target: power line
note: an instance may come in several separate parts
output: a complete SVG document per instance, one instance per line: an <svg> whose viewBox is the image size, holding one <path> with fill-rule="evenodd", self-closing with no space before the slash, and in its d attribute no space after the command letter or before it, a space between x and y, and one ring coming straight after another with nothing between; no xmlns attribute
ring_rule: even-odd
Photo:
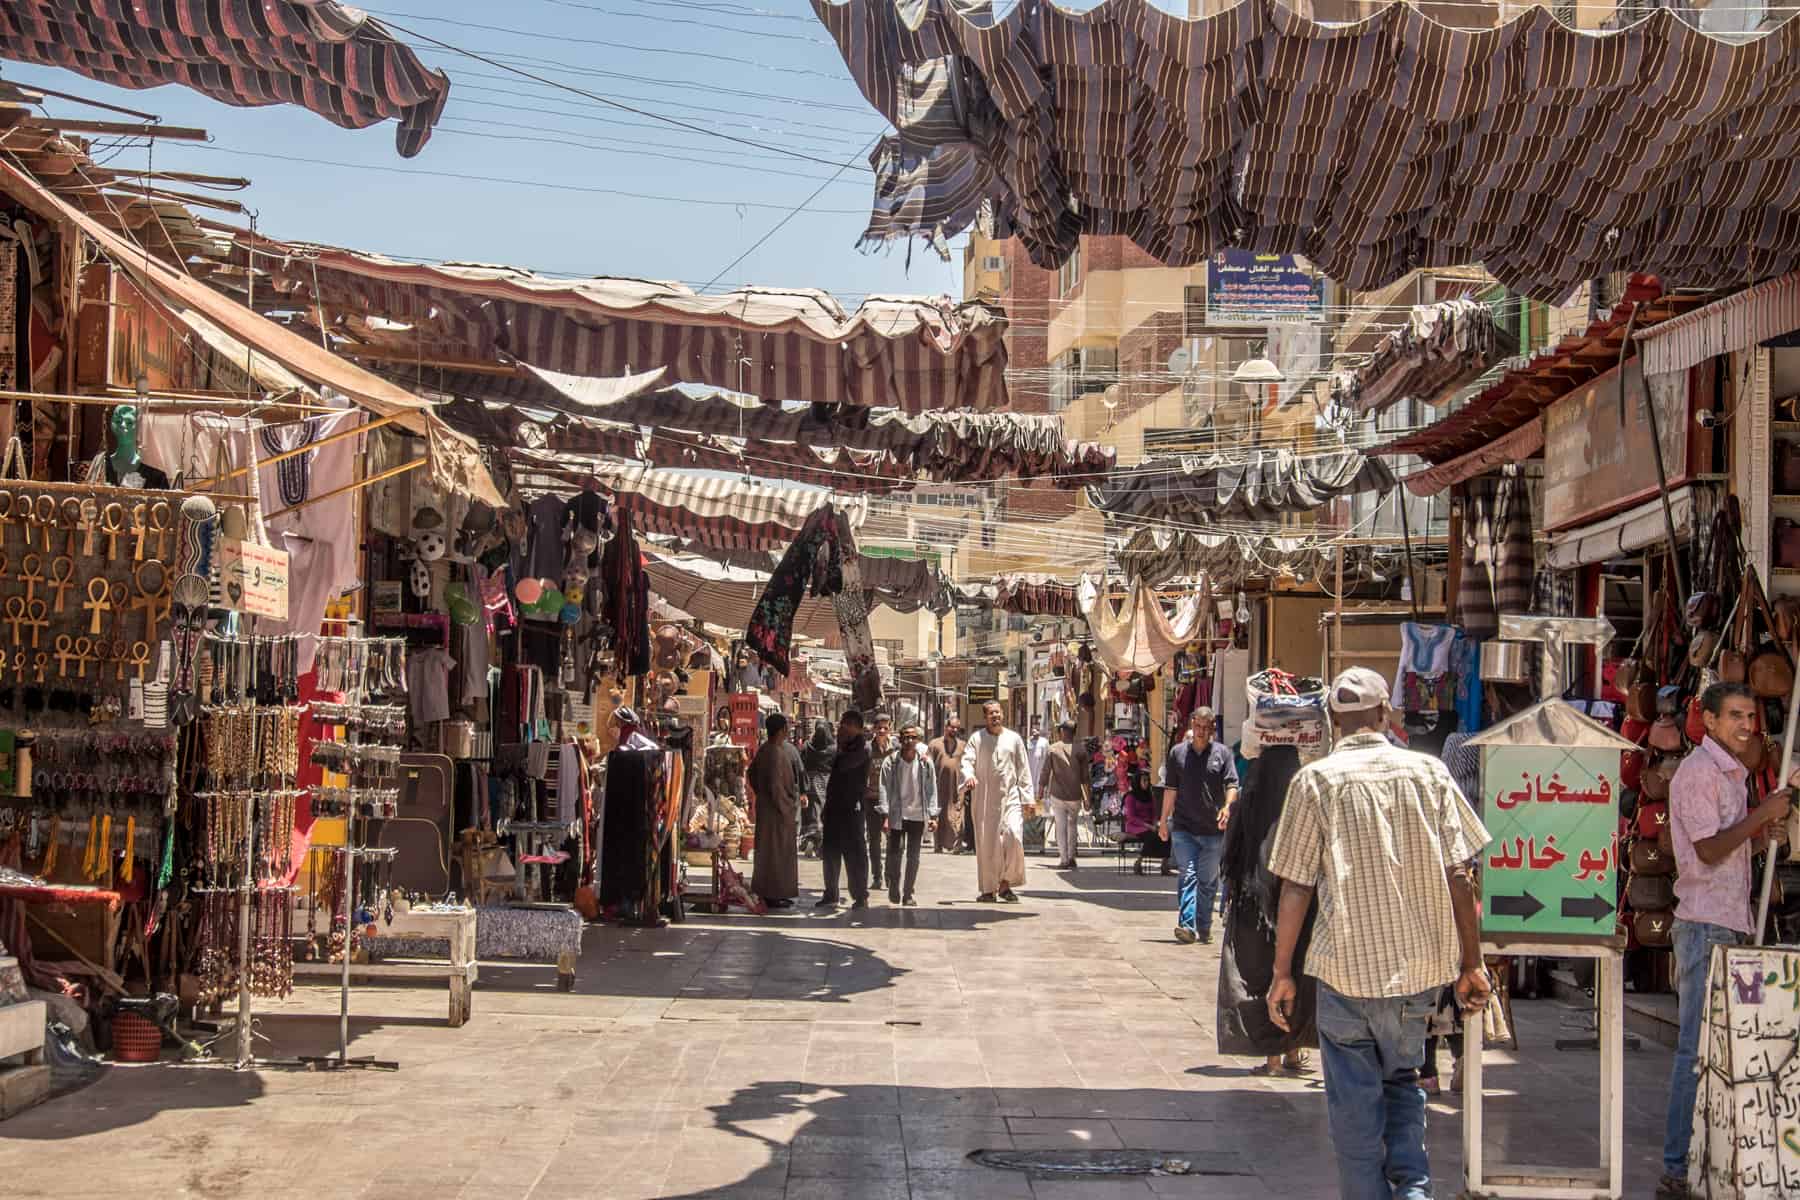
<svg viewBox="0 0 1800 1200"><path fill-rule="evenodd" d="M795 151L773 144L739 137L621 102L570 84L558 82L480 53L462 48L386 20L394 30L451 52L524 77L549 87L561 89L599 103L689 131L828 166L838 166L833 161Z"/></svg>
<svg viewBox="0 0 1800 1200"><path fill-rule="evenodd" d="M705 286L711 287L768 241L823 192L826 187L837 181L838 175L851 166L851 162L846 162L804 200L789 212L754 243L713 277ZM872 149L875 144L873 139L865 150Z"/></svg>

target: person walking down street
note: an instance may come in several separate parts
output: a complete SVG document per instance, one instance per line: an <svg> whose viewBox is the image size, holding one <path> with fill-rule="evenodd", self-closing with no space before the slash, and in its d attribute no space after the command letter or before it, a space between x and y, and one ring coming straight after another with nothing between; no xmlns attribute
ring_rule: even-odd
<svg viewBox="0 0 1800 1200"><path fill-rule="evenodd" d="M1170 750L1164 773L1164 805L1157 833L1170 844L1179 877L1177 940L1184 943L1210 943L1218 886L1219 862L1230 811L1238 796L1239 782L1234 756L1228 748L1214 739L1215 716L1211 707L1197 707L1190 717L1189 736Z"/></svg>
<svg viewBox="0 0 1800 1200"><path fill-rule="evenodd" d="M783 714L770 714L765 721L766 740L751 763L748 774L750 787L755 800L755 859L750 890L772 908L789 908L799 893L797 820L800 803L804 796L805 774L801 756L789 740L789 721Z"/></svg>
<svg viewBox="0 0 1800 1200"><path fill-rule="evenodd" d="M1271 746L1251 762L1242 797L1230 821L1224 839L1219 878L1228 891L1218 991L1216 1030L1221 1054L1262 1056L1264 1060L1252 1073L1271 1076L1281 1069L1296 1074L1308 1068L1304 1048L1316 1047L1317 982L1309 976L1300 977L1289 1031L1277 1028L1270 1019L1265 998L1273 979L1280 881L1267 870L1272 837L1284 807L1289 786L1300 767L1298 751L1293 746ZM1304 922L1294 958L1304 964L1317 904Z"/></svg>
<svg viewBox="0 0 1800 1200"><path fill-rule="evenodd" d="M1707 688L1700 699L1706 735L1699 748L1685 758L1670 781L1669 820L1678 872L1675 885L1677 904L1673 943L1678 999L1678 1041L1672 1071L1659 1198L1689 1197L1688 1157L1697 1091L1696 1061L1712 947L1739 943L1753 935L1751 848L1785 841L1785 822L1793 792L1776 790L1751 809L1746 785L1748 774L1740 758L1758 732L1756 696L1743 684L1719 683Z"/></svg>
<svg viewBox="0 0 1800 1200"><path fill-rule="evenodd" d="M1043 733L1041 718L1033 717L1029 724L1029 731L1025 739L1026 753L1030 777L1030 794L1041 815L1047 818L1051 815L1043 807L1043 778L1050 742ZM1046 850L1055 845L1055 832L1053 820L1046 819L1043 824L1043 843Z"/></svg>
<svg viewBox="0 0 1800 1200"><path fill-rule="evenodd" d="M1065 720L1058 725L1058 740L1048 748L1037 791L1040 805L1046 807L1054 820L1055 844L1059 851L1058 869L1076 870L1078 849L1077 816L1085 805L1090 776L1085 756L1079 754L1075 742L1076 722Z"/></svg>
<svg viewBox="0 0 1800 1200"><path fill-rule="evenodd" d="M882 859L886 838L879 792L882 769L885 763L898 749L894 739L891 715L879 710L870 717L873 736L870 743L870 772L863 809L870 866L870 884L872 890L879 890L883 883Z"/></svg>
<svg viewBox="0 0 1800 1200"><path fill-rule="evenodd" d="M936 792L941 808L934 833L934 853L960 853L966 818L965 805L960 786L962 743L962 722L954 715L945 722L943 735L929 743L926 753L936 772Z"/></svg>
<svg viewBox="0 0 1800 1200"><path fill-rule="evenodd" d="M805 792L801 825L802 836L811 831L822 836L822 815L827 786L836 752L836 737L831 723L822 717L814 721L812 737L801 753L805 776Z"/></svg>
<svg viewBox="0 0 1800 1200"><path fill-rule="evenodd" d="M921 731L911 724L900 731L898 751L882 766L879 790L886 837L888 891L890 902L908 907L916 906L915 891L923 838L927 824L937 818L936 770L919 749ZM904 850L904 886L902 882L902 854Z"/></svg>
<svg viewBox="0 0 1800 1200"><path fill-rule="evenodd" d="M1453 980L1457 1001L1466 1013L1481 1010L1492 992L1481 954L1478 901L1468 864L1492 840L1440 760L1392 746L1385 736L1389 691L1380 674L1359 666L1340 673L1326 693L1337 741L1329 755L1300 769L1293 781L1273 840L1269 870L1282 879L1273 975L1266 1002L1274 1026L1293 1033L1299 1017L1295 960L1309 910L1317 900L1318 913L1304 967L1318 982L1317 1021L1330 1126L1343 1200L1430 1200L1432 1193L1425 1134L1425 1095L1418 1085L1427 1026L1441 988Z"/></svg>
<svg viewBox="0 0 1800 1200"><path fill-rule="evenodd" d="M847 710L839 721L837 750L826 787L822 849L824 894L814 907L833 908L841 902L838 888L840 869L846 874L854 910L868 907L868 844L862 807L867 793L871 756L860 711Z"/></svg>
<svg viewBox="0 0 1800 1200"><path fill-rule="evenodd" d="M984 707L985 726L968 739L961 760L961 791L969 796L976 846L979 902L1019 902L1014 889L1024 883L1023 825L1025 809L1032 801L1029 765L1023 738L1015 731L1005 728L1002 705L991 700Z"/></svg>

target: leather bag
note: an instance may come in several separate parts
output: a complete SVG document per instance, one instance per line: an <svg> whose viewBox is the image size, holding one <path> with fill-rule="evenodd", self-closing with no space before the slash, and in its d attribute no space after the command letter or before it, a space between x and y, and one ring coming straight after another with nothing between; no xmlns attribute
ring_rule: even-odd
<svg viewBox="0 0 1800 1200"><path fill-rule="evenodd" d="M1773 746L1770 738L1761 734L1750 737L1743 753L1736 755L1750 773L1754 774L1760 771L1779 754L1779 750Z"/></svg>
<svg viewBox="0 0 1800 1200"><path fill-rule="evenodd" d="M1634 836L1654 841L1668 824L1668 811L1666 802L1651 802L1647 799L1639 805L1633 827Z"/></svg>
<svg viewBox="0 0 1800 1200"><path fill-rule="evenodd" d="M1656 709L1657 689L1655 684L1647 680L1643 682L1634 682L1626 692L1626 713L1631 719L1644 722L1653 722L1657 716Z"/></svg>
<svg viewBox="0 0 1800 1200"><path fill-rule="evenodd" d="M1666 760L1646 770L1643 774L1640 790L1645 799L1655 802L1667 802L1670 794L1670 782L1675 769Z"/></svg>
<svg viewBox="0 0 1800 1200"><path fill-rule="evenodd" d="M1675 901L1673 881L1669 874L1641 875L1634 872L1629 879L1626 890L1626 903L1633 910L1639 912L1661 911L1673 908Z"/></svg>
<svg viewBox="0 0 1800 1200"><path fill-rule="evenodd" d="M1717 593L1709 591L1698 591L1689 596L1684 607L1684 621L1691 631L1709 631L1717 629L1723 612L1721 600Z"/></svg>
<svg viewBox="0 0 1800 1200"><path fill-rule="evenodd" d="M1722 639L1721 633L1711 630L1702 630L1695 632L1689 644L1687 659L1689 667L1704 669L1710 666L1718 652Z"/></svg>
<svg viewBox="0 0 1800 1200"><path fill-rule="evenodd" d="M1687 706L1684 727L1684 732L1688 741L1695 745L1701 744L1707 734L1704 722L1704 711L1700 697L1696 696L1690 699Z"/></svg>
<svg viewBox="0 0 1800 1200"><path fill-rule="evenodd" d="M1642 750L1622 751L1619 774L1622 786L1627 789L1635 790L1639 789L1646 764L1646 755Z"/></svg>
<svg viewBox="0 0 1800 1200"><path fill-rule="evenodd" d="M1648 741L1651 750L1667 753L1676 753L1682 750L1686 744L1682 729L1673 716L1662 715L1652 724Z"/></svg>
<svg viewBox="0 0 1800 1200"><path fill-rule="evenodd" d="M1633 914L1632 934L1638 944L1646 947L1663 948L1671 946L1674 915L1671 911L1650 912L1638 911Z"/></svg>
<svg viewBox="0 0 1800 1200"><path fill-rule="evenodd" d="M1634 877L1641 875L1647 877L1673 875L1677 868L1672 854L1667 853L1651 839L1638 838L1632 841L1629 856L1629 867Z"/></svg>
<svg viewBox="0 0 1800 1200"><path fill-rule="evenodd" d="M1754 694L1763 699L1786 699L1790 694L1794 680L1793 669L1785 653L1774 647L1765 647L1750 660L1746 672L1746 682Z"/></svg>

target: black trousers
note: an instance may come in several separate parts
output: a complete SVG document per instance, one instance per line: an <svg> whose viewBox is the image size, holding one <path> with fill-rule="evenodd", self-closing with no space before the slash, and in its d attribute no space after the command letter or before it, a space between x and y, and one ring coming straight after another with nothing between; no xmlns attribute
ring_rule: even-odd
<svg viewBox="0 0 1800 1200"><path fill-rule="evenodd" d="M839 898L838 884L841 865L847 874L849 891L854 901L867 901L869 894L869 865L865 823L860 806L843 812L827 808L823 815L822 856L824 883L824 899L835 900Z"/></svg>
<svg viewBox="0 0 1800 1200"><path fill-rule="evenodd" d="M924 820L902 820L900 827L886 831L887 856L886 868L890 900L912 899L918 874L925 826ZM901 884L902 871L901 857L904 846L904 890Z"/></svg>
<svg viewBox="0 0 1800 1200"><path fill-rule="evenodd" d="M881 887L883 877L882 858L885 829L885 816L877 810L872 802L864 800L863 815L866 827L867 848L871 885L876 888Z"/></svg>

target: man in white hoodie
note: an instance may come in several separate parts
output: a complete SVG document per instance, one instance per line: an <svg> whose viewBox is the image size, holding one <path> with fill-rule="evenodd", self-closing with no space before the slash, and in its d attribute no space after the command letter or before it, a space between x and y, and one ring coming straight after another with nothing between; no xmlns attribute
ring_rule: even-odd
<svg viewBox="0 0 1800 1200"><path fill-rule="evenodd" d="M888 893L891 903L909 907L916 906L914 893L926 824L934 821L940 811L935 788L936 769L920 749L921 732L916 725L906 725L900 732L898 752L890 756L881 768L879 786L880 810L886 835ZM904 884L902 880L902 854L904 850Z"/></svg>
<svg viewBox="0 0 1800 1200"><path fill-rule="evenodd" d="M974 824L980 902L1019 902L1013 889L1024 882L1023 824L1026 807L1032 804L1032 779L1024 738L1004 726L1004 710L998 702L990 701L984 706L985 726L968 739L961 760L962 790L971 798L970 817Z"/></svg>

